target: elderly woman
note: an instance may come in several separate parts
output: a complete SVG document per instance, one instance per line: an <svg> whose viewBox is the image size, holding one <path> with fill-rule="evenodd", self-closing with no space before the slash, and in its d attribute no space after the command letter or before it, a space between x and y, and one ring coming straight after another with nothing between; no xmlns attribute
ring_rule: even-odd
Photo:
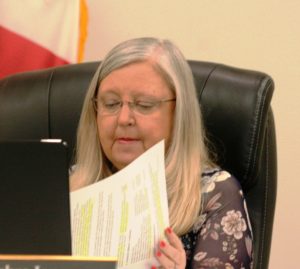
<svg viewBox="0 0 300 269"><path fill-rule="evenodd" d="M111 50L99 66L91 83L85 99L78 132L76 167L71 177L71 189L74 190L101 180L123 168L160 140L165 139L165 164L169 211L170 227L166 227L166 241L160 241L154 250L157 259L163 268L252 268L252 235L245 202L241 188L236 179L226 171L220 169L211 159L205 144L205 137L191 69L179 49L169 41L152 38L138 38L121 43Z"/></svg>

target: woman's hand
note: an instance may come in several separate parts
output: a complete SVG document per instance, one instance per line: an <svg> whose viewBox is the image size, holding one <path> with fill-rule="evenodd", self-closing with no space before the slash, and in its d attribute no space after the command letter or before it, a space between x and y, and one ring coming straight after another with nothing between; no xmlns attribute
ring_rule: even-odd
<svg viewBox="0 0 300 269"><path fill-rule="evenodd" d="M181 241L179 237L174 233L170 227L165 230L165 233L168 240L168 242L161 240L155 254L158 261L160 262L161 266L160 268L169 269L185 269L186 263L186 255ZM156 269L155 265L154 267L153 265L152 269Z"/></svg>

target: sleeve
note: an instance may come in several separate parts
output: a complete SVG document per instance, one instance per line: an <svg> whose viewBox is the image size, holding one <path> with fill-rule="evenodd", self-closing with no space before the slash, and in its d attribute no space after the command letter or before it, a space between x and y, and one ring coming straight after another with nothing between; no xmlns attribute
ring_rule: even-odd
<svg viewBox="0 0 300 269"><path fill-rule="evenodd" d="M237 180L225 171L219 171L212 177L203 192L204 201L200 218L202 222L198 232L197 233L196 244L192 255L191 268L195 269L218 268L234 269L238 268L248 269L252 268L252 232L245 200L240 186Z"/></svg>

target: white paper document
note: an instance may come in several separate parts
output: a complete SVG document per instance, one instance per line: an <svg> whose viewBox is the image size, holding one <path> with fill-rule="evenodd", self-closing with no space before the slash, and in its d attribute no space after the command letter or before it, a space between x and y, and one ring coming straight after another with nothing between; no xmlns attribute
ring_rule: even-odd
<svg viewBox="0 0 300 269"><path fill-rule="evenodd" d="M154 254L155 249L159 240L164 238L164 229L169 226L169 220L165 173L164 156L164 142L161 141L119 172L101 181L71 193L71 213L72 235L72 254L83 256L117 257L118 261L118 268L127 269L151 268L151 265L157 264Z"/></svg>

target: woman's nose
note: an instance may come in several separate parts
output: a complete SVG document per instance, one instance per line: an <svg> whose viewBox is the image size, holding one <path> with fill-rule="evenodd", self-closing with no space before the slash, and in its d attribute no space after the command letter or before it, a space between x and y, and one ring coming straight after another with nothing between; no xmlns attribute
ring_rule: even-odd
<svg viewBox="0 0 300 269"><path fill-rule="evenodd" d="M118 114L118 120L119 124L124 125L131 125L134 120L134 114L131 108L129 103L125 102L124 102Z"/></svg>

